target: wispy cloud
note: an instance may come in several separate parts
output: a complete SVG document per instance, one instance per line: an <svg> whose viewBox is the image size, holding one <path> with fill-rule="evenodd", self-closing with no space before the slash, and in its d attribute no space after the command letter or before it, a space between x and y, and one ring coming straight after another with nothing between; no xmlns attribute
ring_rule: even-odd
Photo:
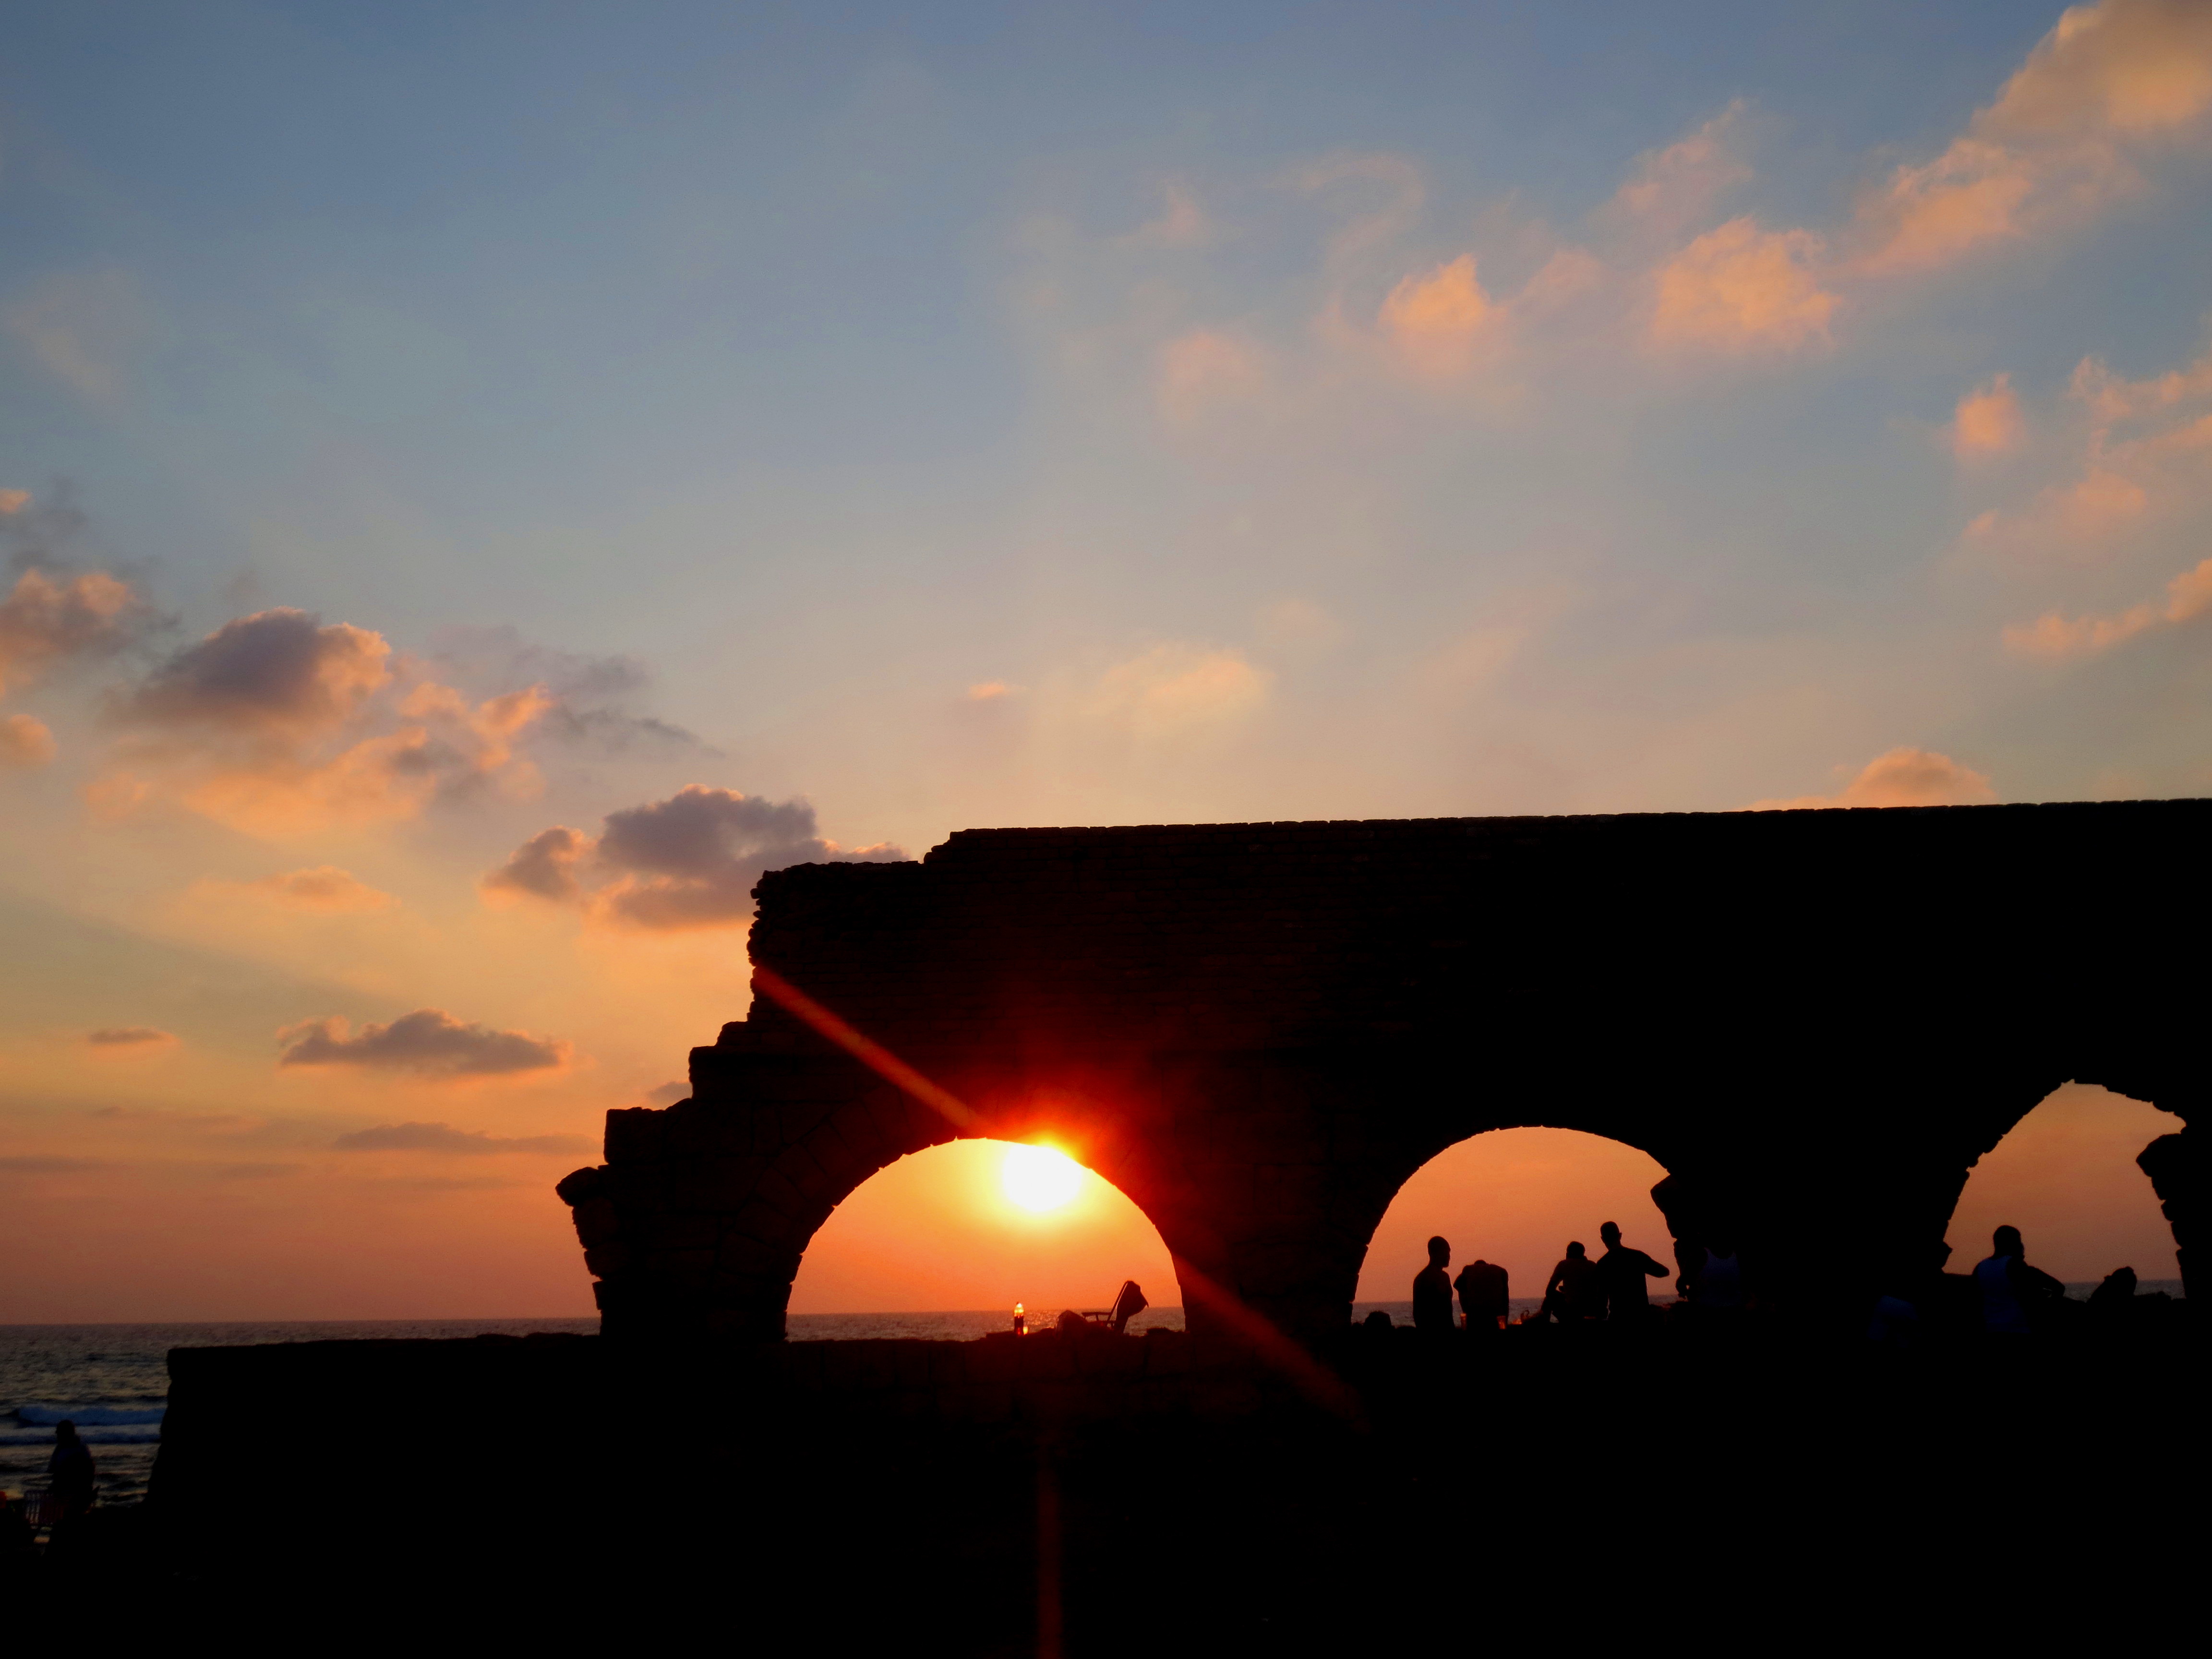
<svg viewBox="0 0 2212 1659"><path fill-rule="evenodd" d="M2143 635L2190 623L2212 611L2212 557L2171 580L2161 599L2142 602L2115 614L2068 617L2053 610L2033 623L2008 626L2002 631L2006 646L2023 654L2062 659L2093 655Z"/></svg>
<svg viewBox="0 0 2212 1659"><path fill-rule="evenodd" d="M426 1008L411 1012L386 1024L368 1024L354 1034L345 1018L334 1017L305 1022L279 1032L280 1066L345 1066L379 1070L410 1072L433 1078L491 1077L559 1068L568 1061L570 1045L558 1040L462 1022L441 1010Z"/></svg>
<svg viewBox="0 0 2212 1659"><path fill-rule="evenodd" d="M462 1131L442 1122L410 1121L375 1127L340 1136L332 1144L336 1151L362 1152L425 1152L441 1155L556 1154L575 1156L592 1151L592 1142L582 1137L560 1134L508 1137L495 1136L482 1131Z"/></svg>
<svg viewBox="0 0 2212 1659"><path fill-rule="evenodd" d="M85 1038L86 1043L95 1048L108 1048L166 1047L174 1045L178 1040L173 1034L156 1028L140 1026L101 1028L90 1031Z"/></svg>

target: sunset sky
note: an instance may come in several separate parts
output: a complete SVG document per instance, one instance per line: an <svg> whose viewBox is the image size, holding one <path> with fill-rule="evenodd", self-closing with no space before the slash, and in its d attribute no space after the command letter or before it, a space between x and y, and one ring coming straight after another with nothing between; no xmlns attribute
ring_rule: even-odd
<svg viewBox="0 0 2212 1659"><path fill-rule="evenodd" d="M915 856L958 827L2185 796L2212 789L2212 7L2194 0L1512 5L191 4L18 6L0 66L0 1321L584 1313L589 1285L551 1182L594 1153L605 1109L670 1100L688 1048L745 1010L747 891L761 869L823 856ZM2174 1120L2094 1091L2069 1091L1999 1156L1968 1203L2038 1203L2074 1231L2061 1271L2172 1273L2132 1152ZM873 1237L945 1237L945 1191L897 1171L833 1220L793 1306L993 1305L977 1277L884 1277ZM1513 1187L1538 1252L1601 1175L1534 1158ZM1131 1243L1085 1255L1109 1295Z"/></svg>

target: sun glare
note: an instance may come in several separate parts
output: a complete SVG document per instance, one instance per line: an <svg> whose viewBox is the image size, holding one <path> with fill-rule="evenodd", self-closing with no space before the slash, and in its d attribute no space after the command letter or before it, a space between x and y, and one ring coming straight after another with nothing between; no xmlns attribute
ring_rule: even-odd
<svg viewBox="0 0 2212 1659"><path fill-rule="evenodd" d="M1060 1208L1075 1197L1084 1176L1081 1167L1060 1152L1048 1146L1017 1146L1008 1148L1002 1167L1002 1184L1007 1198L1020 1207L1040 1212Z"/></svg>

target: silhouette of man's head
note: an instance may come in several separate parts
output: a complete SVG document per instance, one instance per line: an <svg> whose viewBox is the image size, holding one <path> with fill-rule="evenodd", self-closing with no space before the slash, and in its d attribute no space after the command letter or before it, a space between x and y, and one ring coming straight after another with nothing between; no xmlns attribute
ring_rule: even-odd
<svg viewBox="0 0 2212 1659"><path fill-rule="evenodd" d="M1572 1260L1581 1260L1586 1257L1586 1248L1581 1242L1576 1241L1568 1243L1565 1248L1566 1257Z"/></svg>
<svg viewBox="0 0 2212 1659"><path fill-rule="evenodd" d="M1608 1249L1618 1248L1621 1242L1621 1231L1616 1223L1609 1221L1601 1226L1601 1238Z"/></svg>
<svg viewBox="0 0 2212 1659"><path fill-rule="evenodd" d="M1996 1228L1992 1239L1994 1254L2000 1256L2024 1257L2024 1243L2020 1230L2008 1224Z"/></svg>
<svg viewBox="0 0 2212 1659"><path fill-rule="evenodd" d="M1440 1236L1430 1238L1427 1247L1430 1261L1432 1266L1441 1267L1448 1264L1450 1257L1450 1248L1447 1240Z"/></svg>
<svg viewBox="0 0 2212 1659"><path fill-rule="evenodd" d="M75 1425L71 1419L61 1419L56 1425L57 1443L64 1445L75 1443L78 1437Z"/></svg>

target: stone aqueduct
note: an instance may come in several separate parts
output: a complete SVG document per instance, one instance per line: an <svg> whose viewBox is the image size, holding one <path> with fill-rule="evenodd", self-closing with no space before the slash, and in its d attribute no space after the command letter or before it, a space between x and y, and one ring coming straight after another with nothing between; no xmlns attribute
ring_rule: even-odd
<svg viewBox="0 0 2212 1659"><path fill-rule="evenodd" d="M1808 1310L1844 1310L1893 1267L1931 1261L1972 1164L2055 1086L2097 1082L2188 1119L2212 1092L2204 969L2212 800L1990 807L961 831L917 863L803 866L764 877L750 945L757 991L751 1015L690 1054L691 1097L666 1109L611 1111L603 1164L563 1181L611 1338L776 1340L802 1251L838 1201L895 1158L960 1135L1054 1139L1132 1197L1175 1255L1190 1327L1203 1338L1249 1337L1252 1313L1308 1344L1343 1328L1369 1238L1401 1183L1443 1147L1484 1130L1540 1124L1587 1130L1645 1150L1670 1172L1656 1194L1678 1241L1725 1226L1771 1296ZM2187 1262L2201 1193L2197 1133L2178 1126L2142 1155Z"/></svg>

